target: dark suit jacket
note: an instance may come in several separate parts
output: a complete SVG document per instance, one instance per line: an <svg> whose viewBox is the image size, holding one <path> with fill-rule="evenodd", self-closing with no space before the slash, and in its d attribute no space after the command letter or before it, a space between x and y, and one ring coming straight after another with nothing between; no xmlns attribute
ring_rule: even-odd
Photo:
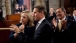
<svg viewBox="0 0 76 43"><path fill-rule="evenodd" d="M49 24L47 20L44 19L37 29L36 31L35 29L34 38L33 42L36 43L50 43L52 38L52 33L53 31Z"/></svg>
<svg viewBox="0 0 76 43"><path fill-rule="evenodd" d="M25 27L24 33L22 32L18 33L17 37L15 39L14 37L14 33L16 32L12 31L9 37L12 42L15 43L29 43L33 40L32 39L34 33L34 29L35 31L34 27L28 27L26 24ZM21 23L16 25L19 27L21 24Z"/></svg>
<svg viewBox="0 0 76 43"><path fill-rule="evenodd" d="M53 36L53 43L76 43L76 39L75 32L76 30L74 20L73 22L70 18L69 20L69 17L66 17L67 22L66 27L64 31L61 30L59 33L58 28L58 26L56 29Z"/></svg>

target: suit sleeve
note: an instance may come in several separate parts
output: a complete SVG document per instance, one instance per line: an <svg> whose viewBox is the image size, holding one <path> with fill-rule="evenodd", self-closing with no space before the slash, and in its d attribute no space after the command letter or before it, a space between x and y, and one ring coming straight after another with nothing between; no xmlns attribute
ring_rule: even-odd
<svg viewBox="0 0 76 43"><path fill-rule="evenodd" d="M16 32L12 31L9 37L11 41L14 41L15 40L14 35L14 33Z"/></svg>

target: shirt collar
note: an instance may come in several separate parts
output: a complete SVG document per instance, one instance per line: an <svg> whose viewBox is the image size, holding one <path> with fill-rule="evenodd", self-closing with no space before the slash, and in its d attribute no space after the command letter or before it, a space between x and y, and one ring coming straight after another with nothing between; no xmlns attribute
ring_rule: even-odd
<svg viewBox="0 0 76 43"><path fill-rule="evenodd" d="M45 17L41 19L38 23L40 24L45 18Z"/></svg>
<svg viewBox="0 0 76 43"><path fill-rule="evenodd" d="M61 20L65 20L66 19L66 15L65 17ZM59 20L60 22L60 19Z"/></svg>

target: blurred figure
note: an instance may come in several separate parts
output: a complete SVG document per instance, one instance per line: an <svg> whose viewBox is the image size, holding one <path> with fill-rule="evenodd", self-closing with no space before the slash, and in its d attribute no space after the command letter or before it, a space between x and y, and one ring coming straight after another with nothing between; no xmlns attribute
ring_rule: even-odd
<svg viewBox="0 0 76 43"><path fill-rule="evenodd" d="M26 10L25 9L24 5L22 5L22 11Z"/></svg>
<svg viewBox="0 0 76 43"><path fill-rule="evenodd" d="M15 14L20 13L19 6L18 4L15 4L15 8L14 12L15 10Z"/></svg>
<svg viewBox="0 0 76 43"><path fill-rule="evenodd" d="M0 9L0 20L2 20L2 17L3 13L1 7Z"/></svg>
<svg viewBox="0 0 76 43"><path fill-rule="evenodd" d="M66 16L66 10L63 8L57 8L56 11L56 16L57 18L52 20L52 22L54 26L54 30L53 43L76 43L76 37L75 32L76 34L76 30L75 26L76 28L74 21L72 21L72 20L67 17L69 16Z"/></svg>
<svg viewBox="0 0 76 43"><path fill-rule="evenodd" d="M0 8L0 20L4 20L2 8Z"/></svg>
<svg viewBox="0 0 76 43"><path fill-rule="evenodd" d="M56 15L53 8L50 8L50 13L48 15L47 19L50 23L53 19L54 18L56 18Z"/></svg>
<svg viewBox="0 0 76 43"><path fill-rule="evenodd" d="M53 32L52 28L51 28L49 23L48 22L45 18L45 7L42 5L38 5L34 7L33 12L34 13L33 16L34 20L38 21L36 25L34 36L33 41L33 43L51 43L52 37L52 32Z"/></svg>
<svg viewBox="0 0 76 43"><path fill-rule="evenodd" d="M20 23L16 25L14 25L14 24L9 27L11 27L13 28L9 30L12 30L12 32L9 37L10 37L10 40L14 43L30 43L32 39L34 33L34 29L33 26L34 26L32 17L31 16L29 13L29 11L23 11L21 14Z"/></svg>
<svg viewBox="0 0 76 43"><path fill-rule="evenodd" d="M73 16L75 23L76 21L76 10L74 10L73 12Z"/></svg>
<svg viewBox="0 0 76 43"><path fill-rule="evenodd" d="M27 6L25 5L23 5L19 7L20 12L27 10Z"/></svg>
<svg viewBox="0 0 76 43"><path fill-rule="evenodd" d="M50 8L50 16L54 16L55 18L56 15L53 8Z"/></svg>
<svg viewBox="0 0 76 43"><path fill-rule="evenodd" d="M25 10L29 9L28 8L27 5L24 5Z"/></svg>

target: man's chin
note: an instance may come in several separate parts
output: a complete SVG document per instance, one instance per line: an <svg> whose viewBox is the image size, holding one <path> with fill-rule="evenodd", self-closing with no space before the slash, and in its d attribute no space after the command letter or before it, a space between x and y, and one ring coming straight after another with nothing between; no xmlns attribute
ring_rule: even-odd
<svg viewBox="0 0 76 43"><path fill-rule="evenodd" d="M39 20L35 19L33 20L37 21Z"/></svg>
<svg viewBox="0 0 76 43"><path fill-rule="evenodd" d="M33 20L38 21L36 19Z"/></svg>
<svg viewBox="0 0 76 43"><path fill-rule="evenodd" d="M62 17L57 17L59 19Z"/></svg>

